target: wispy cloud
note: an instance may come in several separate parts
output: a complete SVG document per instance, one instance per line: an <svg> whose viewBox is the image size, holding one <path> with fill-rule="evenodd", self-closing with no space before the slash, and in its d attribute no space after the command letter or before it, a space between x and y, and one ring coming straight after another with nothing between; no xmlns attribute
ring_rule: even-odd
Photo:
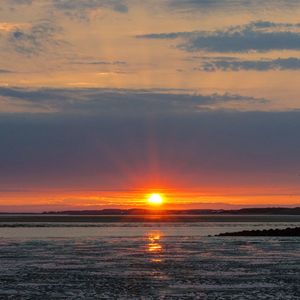
<svg viewBox="0 0 300 300"><path fill-rule="evenodd" d="M88 20L91 12L96 11L100 9L110 9L117 12L122 13L127 13L128 9L127 5L126 5L125 1L121 0L51 0L55 8L61 11L68 16L79 19Z"/></svg>
<svg viewBox="0 0 300 300"><path fill-rule="evenodd" d="M5 36L9 44L14 50L20 54L27 56L31 56L39 54L50 47L56 47L60 46L65 43L57 37L62 30L62 29L49 20L41 20L28 28L16 27L10 31L8 36Z"/></svg>
<svg viewBox="0 0 300 300"><path fill-rule="evenodd" d="M104 61L98 60L100 61L95 60L93 61L72 61L71 64L86 65L126 65L127 63L128 62L122 61Z"/></svg>
<svg viewBox="0 0 300 300"><path fill-rule="evenodd" d="M265 21L256 21L245 25L229 27L223 30L207 31L182 32L160 33L154 33L136 36L139 38L150 39L179 39L177 47L180 49L190 52L200 51L221 52L234 52L238 53L255 51L259 52L263 52L275 50L300 50L300 24L284 23L277 23Z"/></svg>
<svg viewBox="0 0 300 300"><path fill-rule="evenodd" d="M6 69L0 69L0 74L4 74L15 73L13 71Z"/></svg>
<svg viewBox="0 0 300 300"><path fill-rule="evenodd" d="M294 9L300 6L298 0L243 0L188 0L183 1L181 0L168 0L168 8L174 9L182 11L195 12L203 12L220 10L233 13L237 11L259 11L270 8L271 5L273 9Z"/></svg>
<svg viewBox="0 0 300 300"><path fill-rule="evenodd" d="M289 58L265 59L253 60L241 59L233 57L207 57L202 59L204 60L199 67L194 68L194 70L205 71L209 72L220 71L263 71L276 70L280 71L289 70L293 70L295 71L300 70L300 58L291 57Z"/></svg>
<svg viewBox="0 0 300 300"><path fill-rule="evenodd" d="M35 0L10 0L9 3L10 1L10 5L26 5L33 4L31 3Z"/></svg>
<svg viewBox="0 0 300 300"><path fill-rule="evenodd" d="M262 99L251 97L225 93L226 94L212 94L208 95L166 92L151 90L118 90L96 89L49 89L45 88L37 89L16 88L0 87L0 95L11 105L23 105L27 110L31 107L43 112L54 113L96 114L124 114L128 115L143 114L148 114L191 113L222 108L226 109L227 105L231 110L235 103L238 110L242 109L250 105L262 105L268 102L266 99Z"/></svg>

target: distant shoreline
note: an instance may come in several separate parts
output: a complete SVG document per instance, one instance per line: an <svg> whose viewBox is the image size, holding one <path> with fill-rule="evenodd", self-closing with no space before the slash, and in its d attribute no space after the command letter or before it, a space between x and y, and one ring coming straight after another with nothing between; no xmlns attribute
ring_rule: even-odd
<svg viewBox="0 0 300 300"><path fill-rule="evenodd" d="M164 210L130 209L114 209L92 210L71 211L53 212L45 212L42 214L53 214L76 215L151 215L155 214L170 215L245 215L243 214L250 215L262 214L271 215L300 215L300 207L291 208L281 207L272 207L268 208L246 208L235 210L224 210L202 209L174 210Z"/></svg>
<svg viewBox="0 0 300 300"><path fill-rule="evenodd" d="M41 215L63 215L70 216L74 215L79 216L131 216L160 215L169 216L174 215L178 216L189 215L193 216L202 215L300 215L300 207L289 208L285 207L269 207L265 208L245 208L234 210L228 210L198 209L176 210L162 210L156 209L152 210L148 209L114 209L92 210L81 210L49 211L45 211L41 213L36 213L32 212L26 213L15 212L15 213L4 212L0 212L0 216L3 215L34 215L32 216Z"/></svg>
<svg viewBox="0 0 300 300"><path fill-rule="evenodd" d="M196 222L300 222L300 207L292 208L277 208L247 208L236 210L163 210L129 209L125 210L119 209L89 210L79 211L55 211L40 213L28 213L16 214L0 213L0 223L13 222L18 223L39 222L43 223L48 222L53 222L70 223L74 222L87 223L100 223L125 222L129 223L138 222L159 222L163 223L174 222L185 222L189 223Z"/></svg>

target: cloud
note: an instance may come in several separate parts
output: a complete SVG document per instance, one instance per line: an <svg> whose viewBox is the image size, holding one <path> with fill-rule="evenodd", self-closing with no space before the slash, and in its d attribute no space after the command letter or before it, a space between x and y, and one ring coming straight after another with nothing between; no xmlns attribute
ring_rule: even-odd
<svg viewBox="0 0 300 300"><path fill-rule="evenodd" d="M89 13L96 10L103 9L111 9L114 11L121 13L128 13L128 8L126 4L123 0L51 0L55 8L63 12L67 15L73 18L88 20L89 18Z"/></svg>
<svg viewBox="0 0 300 300"><path fill-rule="evenodd" d="M128 62L122 61L102 61L98 60L100 61L94 60L96 61L72 61L71 64L86 65L126 65L127 63Z"/></svg>
<svg viewBox="0 0 300 300"><path fill-rule="evenodd" d="M87 186L111 188L123 185L128 188L136 178L146 183L149 176L161 175L161 181L165 178L199 188L203 186L235 186L248 184L256 187L269 185L273 188L282 185L289 186L293 184L299 187L300 112L224 112L217 111L194 114L158 115L147 118L138 114L130 116L124 114L109 116L47 115L2 115L0 119L0 185L4 187L15 186L15 181L19 182L19 188L43 186L73 186L83 188Z"/></svg>
<svg viewBox="0 0 300 300"><path fill-rule="evenodd" d="M279 70L277 71L290 70L295 71L300 70L300 59L293 57L287 58L269 59L249 60L245 60L232 57L206 57L200 67L194 68L194 70L205 71L209 72L220 71L260 71Z"/></svg>
<svg viewBox="0 0 300 300"><path fill-rule="evenodd" d="M188 37L198 32L171 32L169 33L154 33L139 35L136 36L136 38L141 39L175 39L179 38Z"/></svg>
<svg viewBox="0 0 300 300"><path fill-rule="evenodd" d="M33 2L33 0L11 0L9 1L10 3L8 4L13 5L31 5Z"/></svg>
<svg viewBox="0 0 300 300"><path fill-rule="evenodd" d="M192 12L202 12L222 10L231 13L238 11L255 11L253 12L261 11L266 9L270 9L270 5L273 10L278 9L294 9L300 6L298 0L243 0L221 0L223 1L215 0L187 0L183 1L179 0L168 0L168 6L172 9L183 11Z"/></svg>
<svg viewBox="0 0 300 300"><path fill-rule="evenodd" d="M15 73L13 71L5 69L0 69L0 74L4 74Z"/></svg>
<svg viewBox="0 0 300 300"><path fill-rule="evenodd" d="M175 93L150 90L119 90L97 89L49 89L45 88L37 89L16 88L0 87L0 97L6 100L6 103L18 106L18 112L21 105L28 111L33 108L36 112L60 113L91 114L124 114L128 115L143 114L156 114L191 113L205 110L224 109L228 106L231 110L236 105L237 109L249 109L250 105L260 106L268 102L266 99L262 99L232 94L212 94L208 95L181 93Z"/></svg>
<svg viewBox="0 0 300 300"><path fill-rule="evenodd" d="M42 20L27 28L17 27L10 31L7 37L9 45L18 53L29 57L40 54L44 51L50 48L61 46L64 42L58 38L58 34L62 31L62 29L49 20Z"/></svg>
<svg viewBox="0 0 300 300"><path fill-rule="evenodd" d="M207 31L182 32L160 33L154 33L136 36L137 38L150 39L179 39L177 47L188 52L203 51L227 53L234 52L239 53L255 51L259 52L263 52L275 50L300 50L300 24L282 23L277 23L265 21L256 21L245 25L229 27L223 30Z"/></svg>

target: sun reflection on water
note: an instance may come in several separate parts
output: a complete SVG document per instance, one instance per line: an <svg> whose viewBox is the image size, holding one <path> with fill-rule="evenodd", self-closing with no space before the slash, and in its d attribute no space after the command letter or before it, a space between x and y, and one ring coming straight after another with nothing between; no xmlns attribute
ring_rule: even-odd
<svg viewBox="0 0 300 300"><path fill-rule="evenodd" d="M161 255L163 251L163 247L161 243L162 233L157 231L153 232L150 232L148 235L147 252L152 254L154 257L151 258L151 262L155 262L158 263L162 261L160 257L160 253Z"/></svg>

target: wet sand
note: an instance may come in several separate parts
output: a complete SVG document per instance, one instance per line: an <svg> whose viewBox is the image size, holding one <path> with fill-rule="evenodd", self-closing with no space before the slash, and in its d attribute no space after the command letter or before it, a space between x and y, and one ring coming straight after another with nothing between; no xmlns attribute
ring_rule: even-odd
<svg viewBox="0 0 300 300"><path fill-rule="evenodd" d="M214 299L232 300L249 299L263 300L268 299L299 299L300 291L299 267L300 263L300 238L258 237L249 238L235 237L167 237L156 231L150 231L146 236L117 238L108 237L104 238L66 239L0 239L0 299L117 299L132 300L145 299L149 300Z"/></svg>

